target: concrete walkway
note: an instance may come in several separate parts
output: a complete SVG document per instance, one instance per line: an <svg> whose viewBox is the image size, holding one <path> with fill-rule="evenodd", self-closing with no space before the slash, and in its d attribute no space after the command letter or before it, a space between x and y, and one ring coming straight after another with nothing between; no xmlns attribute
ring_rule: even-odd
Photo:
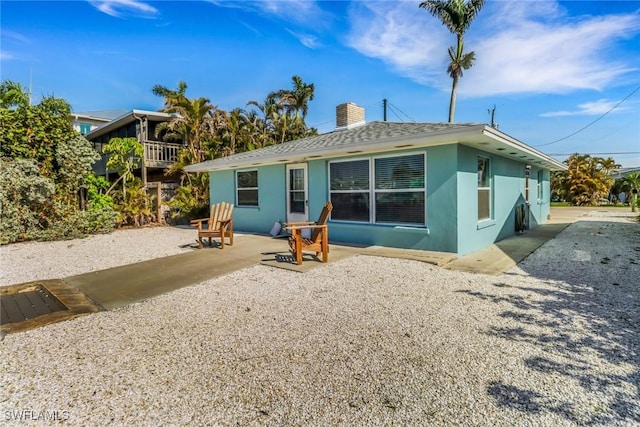
<svg viewBox="0 0 640 427"><path fill-rule="evenodd" d="M301 266L294 265L286 240L250 234L237 234L233 246L226 246L224 250L212 246L191 252L50 281L46 285L64 304L69 307L69 318L95 311L115 309L260 263L274 267L285 268L303 273L323 264L310 256L305 256L305 260ZM512 236L484 249L459 258L450 253L377 247L359 247L331 244L329 262L333 262L360 254L418 260L454 270L498 275L511 268L548 240L553 238L566 227L588 211L584 209L556 208L552 210L552 219L546 224L521 235ZM2 332L17 332L61 320L61 314L54 316L44 315L24 322L0 325ZM78 299L83 301L82 310L75 306Z"/></svg>

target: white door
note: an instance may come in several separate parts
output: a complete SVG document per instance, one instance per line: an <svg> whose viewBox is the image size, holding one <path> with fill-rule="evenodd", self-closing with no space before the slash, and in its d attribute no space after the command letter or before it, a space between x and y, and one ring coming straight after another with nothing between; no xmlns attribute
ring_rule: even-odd
<svg viewBox="0 0 640 427"><path fill-rule="evenodd" d="M287 178L286 182L287 188L287 222L304 222L308 221L308 199L307 195L308 191L307 164L291 164L286 167Z"/></svg>

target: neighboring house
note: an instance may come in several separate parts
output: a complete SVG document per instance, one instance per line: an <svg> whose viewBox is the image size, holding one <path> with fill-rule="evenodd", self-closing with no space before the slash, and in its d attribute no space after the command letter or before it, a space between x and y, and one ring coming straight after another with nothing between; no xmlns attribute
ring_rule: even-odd
<svg viewBox="0 0 640 427"><path fill-rule="evenodd" d="M640 171L640 167L625 167L627 168L622 168L618 169L617 173L611 174L611 176L615 179L623 178L624 177L631 173L635 173L633 172L639 173Z"/></svg>
<svg viewBox="0 0 640 427"><path fill-rule="evenodd" d="M92 142L96 151L102 155L101 159L93 165L94 171L97 175L106 176L108 180L117 173L106 169L107 155L103 153L103 147L113 138L117 137L121 138L134 137L143 145L144 154L138 163L138 167L134 172L142 181L146 188L155 191L159 198L166 201L173 195L178 184L175 178L165 174L166 169L176 162L179 150L183 147L183 143L170 143L161 141L155 134L157 126L161 123L169 121L175 116L163 112L140 110L131 110L123 114L85 135L86 139ZM158 215L160 219L164 216L159 210L167 211L158 204Z"/></svg>
<svg viewBox="0 0 640 427"><path fill-rule="evenodd" d="M451 252L462 255L475 251L516 233L518 228L535 227L547 220L550 213L550 170L565 170L566 166L547 155L485 124L364 122L364 109L352 103L337 106L337 128L333 132L188 166L188 172L210 172L210 202L229 201L235 203L234 228L241 231L267 233L275 221L303 221L316 219L325 202L330 199L334 206L329 225L330 241Z"/></svg>
<svg viewBox="0 0 640 427"><path fill-rule="evenodd" d="M74 129L82 135L85 135L111 121L125 113L125 110L102 110L100 111L76 112L71 113L72 117L72 124Z"/></svg>

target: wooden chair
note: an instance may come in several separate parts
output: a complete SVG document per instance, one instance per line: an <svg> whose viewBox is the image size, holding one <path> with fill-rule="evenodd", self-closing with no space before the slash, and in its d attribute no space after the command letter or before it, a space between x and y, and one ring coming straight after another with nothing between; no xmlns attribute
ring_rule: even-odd
<svg viewBox="0 0 640 427"><path fill-rule="evenodd" d="M327 223L333 207L330 200L324 206L317 222L307 222L285 223L283 229L291 231L291 236L289 239L289 244L292 252L298 265L302 264L302 251L314 251L318 257L322 252L322 262L327 262L329 249L328 244L328 230ZM309 239L302 236L302 230L309 229L313 230Z"/></svg>
<svg viewBox="0 0 640 427"><path fill-rule="evenodd" d="M203 248L202 238L209 238L209 246L212 246L212 238L217 237L221 237L221 249L224 249L225 243L225 237L229 237L230 241L229 245L233 245L233 229L232 212L235 205L224 202L211 205L209 218L191 220L191 225L197 227L198 235L199 249Z"/></svg>

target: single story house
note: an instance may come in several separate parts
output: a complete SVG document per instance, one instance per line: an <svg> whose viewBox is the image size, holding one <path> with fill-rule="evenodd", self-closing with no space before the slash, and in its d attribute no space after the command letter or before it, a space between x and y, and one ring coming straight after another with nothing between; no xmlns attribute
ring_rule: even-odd
<svg viewBox="0 0 640 427"><path fill-rule="evenodd" d="M208 172L210 177L210 202L228 201L234 203L234 228L239 231L267 233L276 221L285 222L315 220L326 202L331 199L334 207L328 226L330 241L369 245L450 252L461 255L475 251L527 228L533 228L546 221L550 213L550 171L567 169L562 163L496 129L484 124L365 122L364 109L351 102L336 107L337 128L329 133L199 163L185 168L189 172Z"/></svg>

